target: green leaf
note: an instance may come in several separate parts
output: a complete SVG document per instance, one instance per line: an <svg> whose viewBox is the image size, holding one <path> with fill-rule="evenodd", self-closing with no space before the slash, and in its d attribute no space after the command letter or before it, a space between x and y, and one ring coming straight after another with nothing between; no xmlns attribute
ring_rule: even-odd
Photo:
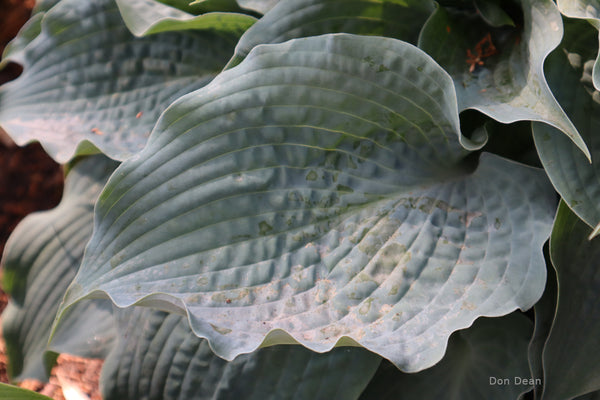
<svg viewBox="0 0 600 400"><path fill-rule="evenodd" d="M279 3L280 0L237 0L237 2L242 8L258 12L258 13L265 14L275 6ZM195 2L201 3L207 0L196 0Z"/></svg>
<svg viewBox="0 0 600 400"><path fill-rule="evenodd" d="M6 384L4 383L0 383L0 397L4 400L52 400L48 397L32 391L15 386Z"/></svg>
<svg viewBox="0 0 600 400"><path fill-rule="evenodd" d="M600 141L597 133L600 128L600 93L594 89L591 80L591 66L589 62L595 55L596 30L583 21L565 21L565 37L561 45L547 60L547 77L553 91L581 133L582 137L588 145L594 162L590 164L577 148L556 129L542 124L534 123L533 128L535 144L544 167L554 186L568 206L584 221L592 228L600 224L600 204L597 200L597 194L600 189L599 171Z"/></svg>
<svg viewBox="0 0 600 400"><path fill-rule="evenodd" d="M554 319L556 309L557 285L556 274L549 260L549 255L547 255L548 277L543 295L539 301L534 305L535 319L535 327L533 336L529 345L528 354L529 362L532 376L535 382L543 381L544 377L543 370L543 350ZM535 385L534 390L534 398L539 399L542 393L543 386Z"/></svg>
<svg viewBox="0 0 600 400"><path fill-rule="evenodd" d="M591 229L578 218L565 204L561 201L550 241L550 251L552 262L556 271L559 284L556 314L543 354L544 378L544 388L542 399L560 399L571 398L600 389L600 355L596 350L600 348L600 300L598 296L600 289L600 270L597 265L600 258L600 239L588 240Z"/></svg>
<svg viewBox="0 0 600 400"><path fill-rule="evenodd" d="M164 4L174 7L191 14L197 15L210 12L229 12L244 13L244 10L238 4L236 0L207 0L190 2L190 0L157 0Z"/></svg>
<svg viewBox="0 0 600 400"><path fill-rule="evenodd" d="M600 391L596 391L596 392L591 393L581 396L578 397L574 400L600 400Z"/></svg>
<svg viewBox="0 0 600 400"><path fill-rule="evenodd" d="M532 135L532 127L530 121L521 121L510 124L502 124L496 121L488 119L483 125L489 138L483 150L524 164L540 168L543 167L539 159ZM462 122L468 115L469 111L461 113L461 129L465 131Z"/></svg>
<svg viewBox="0 0 600 400"><path fill-rule="evenodd" d="M557 0L557 4L560 11L563 15L571 18L584 19L594 26L596 30L600 30L600 3L596 0ZM597 55L593 64L592 76L593 84L596 90L600 90L600 59ZM594 52L598 55L598 49ZM598 44L598 38L595 43Z"/></svg>
<svg viewBox="0 0 600 400"><path fill-rule="evenodd" d="M77 145L93 145L113 159L121 160L139 151L145 144L149 133L161 112L173 101L183 94L203 86L223 67L232 53L236 39L215 33L190 31L159 34L144 38L134 38L127 29L113 0L82 1L76 0L62 0L42 17L41 33L17 54L11 52L11 58L24 64L25 71L18 79L3 86L0 90L0 125L20 145L38 139L50 155L59 162L66 162L76 154L90 152Z"/></svg>
<svg viewBox="0 0 600 400"><path fill-rule="evenodd" d="M320 353L338 345L359 344L391 360L405 371L419 371L441 360L450 333L468 326L479 316L498 316L533 306L543 292L545 267L541 249L550 232L556 197L543 172L484 153L475 171L459 141L458 117L452 80L429 56L410 44L388 38L333 34L256 47L238 67L223 72L210 85L179 100L162 116L145 150L125 162L115 173L97 202L95 231L79 274L66 295L63 311L83 297L109 297L119 306L141 304L187 313L194 333L208 339L217 355L230 360L239 354L254 351L260 344L300 343Z"/></svg>
<svg viewBox="0 0 600 400"><path fill-rule="evenodd" d="M434 1L412 0L405 1L391 0L374 1L370 0L290 0L279 3L242 36L235 50L235 54L228 66L235 66L245 58L252 48L260 44L279 43L295 38L314 36L329 33L337 33L341 32L368 35L388 36L415 43L422 26L434 8Z"/></svg>
<svg viewBox="0 0 600 400"><path fill-rule="evenodd" d="M279 0L195 0L190 3L190 7L201 7L207 9L220 9L233 8L232 3L235 4L242 9L260 14L265 14L279 2ZM178 0L168 0L164 2L174 2Z"/></svg>
<svg viewBox="0 0 600 400"><path fill-rule="evenodd" d="M198 7L215 10L215 9L222 10L229 8L233 8L233 4L242 9L260 14L265 14L279 2L279 0L195 0L190 3L190 7ZM168 0L164 2L174 2L179 0Z"/></svg>
<svg viewBox="0 0 600 400"><path fill-rule="evenodd" d="M9 358L8 371L11 377L16 380L31 378L46 380L58 352L66 352L88 357L98 357L104 355L114 334L110 317L112 311L110 303L102 302L83 302L73 309L62 327L67 329L56 333L61 342L48 349L47 344L53 321L65 291L75 275L82 259L85 246L92 234L93 206L108 176L117 165L103 156L94 156L79 162L67 176L64 196L59 206L52 210L33 214L25 218L17 227L9 238L3 256L3 289L11 295L11 301L2 315L2 328Z"/></svg>
<svg viewBox="0 0 600 400"><path fill-rule="evenodd" d="M141 37L146 35L169 31L194 30L212 30L237 38L243 34L256 20L256 18L243 14L223 12L213 12L197 16L164 4L155 0L115 0L125 23L131 32L136 36Z"/></svg>
<svg viewBox="0 0 600 400"><path fill-rule="evenodd" d="M477 10L486 23L493 27L499 27L507 25L515 26L513 19L502 9L501 4L501 0L474 0L474 4Z"/></svg>
<svg viewBox="0 0 600 400"><path fill-rule="evenodd" d="M325 354L314 353L300 346L276 346L259 350L255 353L241 355L231 362L227 362L213 354L206 341L195 336L190 329L187 320L180 316L138 307L117 312L121 337L118 345L107 358L103 367L100 385L104 400L146 398L170 400L207 399L281 400L286 399L356 399L364 389L375 372L381 360L378 356L358 348L335 349Z"/></svg>
<svg viewBox="0 0 600 400"><path fill-rule="evenodd" d="M529 373L526 355L527 344L531 335L532 325L528 318L518 312L504 317L492 319L486 318L476 320L472 327L454 333L450 338L446 354L440 363L427 370L414 374L401 373L391 363L383 362L377 373L360 398L366 400L375 399L382 400L413 399L476 400L496 400L516 399L520 393L528 390L531 379Z"/></svg>
<svg viewBox="0 0 600 400"><path fill-rule="evenodd" d="M486 24L474 10L470 13L439 7L423 28L418 46L428 53L448 71L454 80L458 98L459 110L476 109L503 123L525 120L541 121L558 128L578 146L586 157L590 158L590 154L582 138L553 96L544 77L543 67L545 58L560 43L562 36L562 23L560 14L551 0L521 0L522 28L495 28ZM474 59L478 56L477 45L481 51L481 65L469 61L469 51ZM490 38L495 51L491 48L490 43Z"/></svg>

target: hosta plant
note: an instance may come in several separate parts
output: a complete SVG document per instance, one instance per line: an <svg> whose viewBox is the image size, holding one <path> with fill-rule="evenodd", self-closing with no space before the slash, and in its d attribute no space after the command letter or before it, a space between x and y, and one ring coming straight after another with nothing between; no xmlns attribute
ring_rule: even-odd
<svg viewBox="0 0 600 400"><path fill-rule="evenodd" d="M32 17L5 52L1 66L16 61L25 69L20 77L0 88L0 126L20 145L37 140L66 171L64 197L56 209L28 216L13 233L3 255L3 287L13 300L2 318L12 379L46 378L59 352L105 358L100 386L104 399L517 399L592 399L600 397L600 241L599 117L598 36L600 4L591 0L447 0L438 2L418 0L159 0L39 0Z"/></svg>

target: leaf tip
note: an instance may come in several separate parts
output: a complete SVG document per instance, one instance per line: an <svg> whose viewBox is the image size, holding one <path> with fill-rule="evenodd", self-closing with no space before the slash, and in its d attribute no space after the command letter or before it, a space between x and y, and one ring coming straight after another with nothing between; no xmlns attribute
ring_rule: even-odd
<svg viewBox="0 0 600 400"><path fill-rule="evenodd" d="M599 223L590 234L588 237L588 241L590 241L596 237L600 232L600 223Z"/></svg>

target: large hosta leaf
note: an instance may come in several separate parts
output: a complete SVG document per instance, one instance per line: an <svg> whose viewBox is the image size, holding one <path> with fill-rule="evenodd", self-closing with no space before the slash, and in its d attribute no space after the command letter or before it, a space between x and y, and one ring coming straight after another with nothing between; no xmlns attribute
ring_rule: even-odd
<svg viewBox="0 0 600 400"><path fill-rule="evenodd" d="M280 3L271 10L243 35L235 49L235 57L230 61L229 66L237 65L249 52L252 48L259 44L280 43L290 39L339 32L392 37L415 43L422 26L434 9L434 1L412 0L407 1L387 0L289 0Z"/></svg>
<svg viewBox="0 0 600 400"><path fill-rule="evenodd" d="M556 127L565 133L589 159L589 151L576 129L553 96L544 77L543 65L546 57L560 43L562 36L562 23L560 14L551 0L520 0L521 10L514 10L523 27L507 27L495 28L485 23L476 12L448 10L440 6L424 26L418 45L440 63L453 76L458 98L459 110L476 109L503 123L525 120L541 121Z"/></svg>
<svg viewBox="0 0 600 400"><path fill-rule="evenodd" d="M596 227L600 222L600 205L598 198L600 191L600 138L598 134L600 127L600 94L592 86L591 65L588 61L595 57L595 43L597 34L593 28L583 21L565 21L565 38L559 49L552 53L547 62L547 76L553 90L580 131L590 150L594 161L591 165L577 148L556 129L536 122L533 126L534 137L540 158L548 175L556 189L571 209L591 227Z"/></svg>
<svg viewBox="0 0 600 400"><path fill-rule="evenodd" d="M571 18L584 19L591 23L597 30L600 30L600 3L596 0L557 0L557 4L560 11L565 15ZM600 58L596 56L593 63L592 74L592 81L596 90L600 90ZM596 54L598 54L597 47L596 45Z"/></svg>
<svg viewBox="0 0 600 400"><path fill-rule="evenodd" d="M63 199L55 209L30 215L21 222L9 238L2 260L3 268L3 289L13 297L2 315L2 326L9 358L9 373L13 379L20 380L27 378L46 379L57 354L47 353L47 344L53 320L63 295L76 273L82 258L85 246L92 234L93 206L103 186L117 163L99 155L78 162L67 177ZM82 302L71 310L61 332L57 332L57 345L51 348L52 352L68 352L82 356L97 357L106 353L114 334L110 317L112 306L104 301Z"/></svg>
<svg viewBox="0 0 600 400"><path fill-rule="evenodd" d="M115 0L118 6L124 21L132 33L138 37L161 32L187 30L191 29L220 31L227 35L234 35L238 37L254 23L256 19L248 15L223 12L213 12L197 16L161 3L156 0Z"/></svg>
<svg viewBox="0 0 600 400"><path fill-rule="evenodd" d="M180 96L204 85L225 65L232 53L236 40L228 35L212 33L210 31L166 33L136 39L130 34L122 20L114 0L97 0L91 1L63 0L43 15L39 34L26 46L17 46L22 51L10 51L10 59L23 64L25 71L18 79L3 86L0 90L0 124L19 145L38 139L55 160L63 163L79 152L90 151L89 142L113 159L123 159L140 150L145 144L150 131L158 116L169 104ZM77 148L82 142L87 145L87 149Z"/></svg>
<svg viewBox="0 0 600 400"><path fill-rule="evenodd" d="M102 370L101 389L104 400L137 399L145 398L169 400L213 399L227 399L261 400L274 399L356 399L364 389L380 364L381 358L361 348L340 348L326 354L314 353L300 346L276 346L263 349L251 354L241 355L230 363L215 356L204 339L199 338L193 334L186 319L180 316L143 308L135 307L117 313L119 320L120 341L106 360Z"/></svg>
<svg viewBox="0 0 600 400"><path fill-rule="evenodd" d="M162 116L145 151L124 163L115 173L98 201L95 231L79 274L67 294L63 310L83 297L109 297L118 305L152 305L188 313L195 334L208 338L215 353L227 359L255 350L262 343L298 342L316 351L327 351L337 344L361 344L410 372L426 368L442 358L448 336L483 315L501 316L515 309L531 307L542 293L546 274L541 246L548 236L554 212L554 192L541 170L525 167L485 153L474 173L459 140L458 116L452 80L429 56L410 44L393 39L337 34L256 47L242 64L219 75L208 87L182 98Z"/></svg>
<svg viewBox="0 0 600 400"><path fill-rule="evenodd" d="M456 332L450 338L446 354L441 362L429 369L416 374L407 374L399 372L394 366L384 362L360 399L366 400L429 399L460 400L496 400L516 399L520 393L529 390L531 381L528 369L526 349L532 331L531 322L519 312L501 318L489 319L479 319L467 330Z"/></svg>
<svg viewBox="0 0 600 400"><path fill-rule="evenodd" d="M565 204L561 202L550 242L550 251L553 264L557 272L557 277L559 282L556 315L543 352L544 388L542 399L561 399L570 398L600 389L600 319L600 269L598 265L600 258L600 239L587 240L591 229L578 218Z"/></svg>

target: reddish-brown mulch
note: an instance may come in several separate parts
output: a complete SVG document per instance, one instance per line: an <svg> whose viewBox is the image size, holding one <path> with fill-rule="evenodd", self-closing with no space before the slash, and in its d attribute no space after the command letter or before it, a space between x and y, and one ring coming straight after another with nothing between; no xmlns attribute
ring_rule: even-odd
<svg viewBox="0 0 600 400"><path fill-rule="evenodd" d="M21 219L31 212L53 208L60 200L63 188L63 169L51 159L37 143L21 147L16 146L0 128L0 254L2 254L7 238ZM20 382L21 386L40 392L54 399L66 399L63 390L78 390L93 400L101 400L98 388L98 382L102 361L86 359L64 355L60 355L48 383L31 380ZM16 34L20 28L27 20L36 0L0 0L0 55L6 45ZM22 70L17 64L10 64L0 72L0 85L17 77ZM5 352L5 345L0 334L0 382L9 382L6 367L8 361ZM0 313L4 308L9 300L0 287Z"/></svg>

